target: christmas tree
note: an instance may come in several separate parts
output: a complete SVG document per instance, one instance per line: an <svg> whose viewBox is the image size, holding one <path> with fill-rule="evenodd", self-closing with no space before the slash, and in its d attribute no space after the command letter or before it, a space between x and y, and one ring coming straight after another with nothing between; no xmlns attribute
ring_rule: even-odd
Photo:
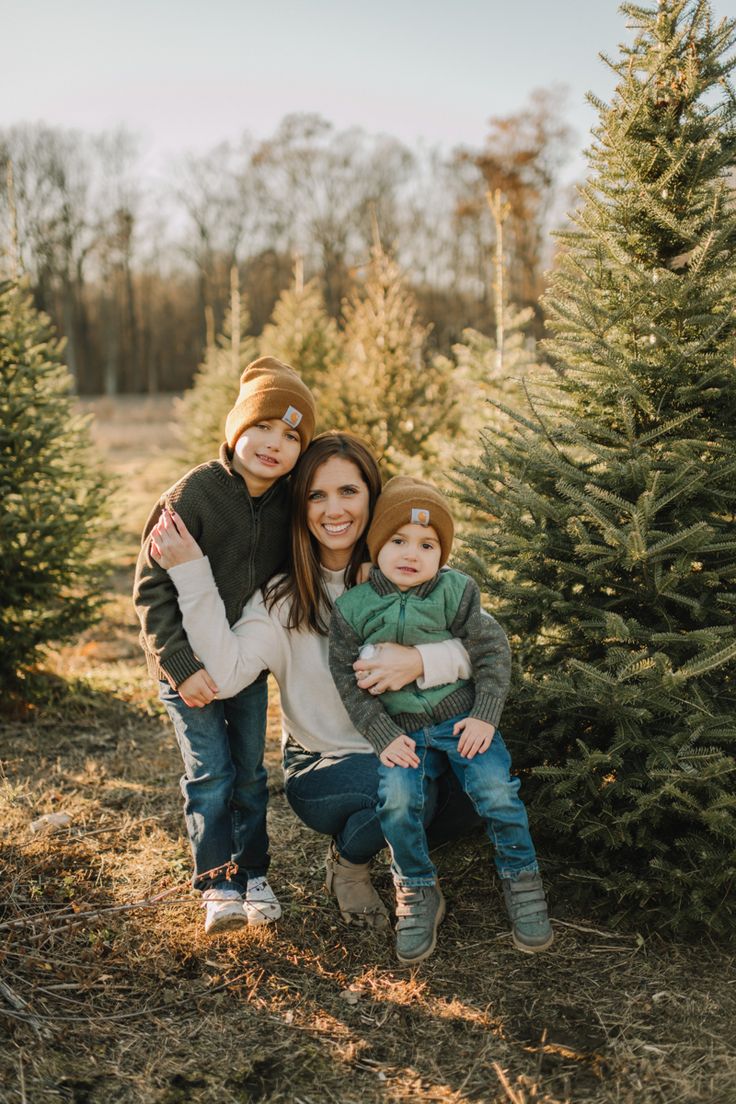
<svg viewBox="0 0 736 1104"><path fill-rule="evenodd" d="M13 690L45 645L70 640L94 620L100 605L102 567L96 550L105 543L102 525L110 489L100 459L93 453L87 419L75 411L71 377L62 359L62 343L53 337L49 320L35 309L25 284L12 279L0 283L0 458L0 542L3 564L0 598L0 684Z"/></svg>
<svg viewBox="0 0 736 1104"><path fill-rule="evenodd" d="M317 405L319 424L324 427L332 427L333 423L330 407L330 393L341 356L341 339L336 323L327 313L318 281L313 279L304 284L301 259L296 260L293 284L284 290L275 305L271 320L262 332L259 343L261 355L273 356L293 367L313 392Z"/></svg>
<svg viewBox="0 0 736 1104"><path fill-rule="evenodd" d="M347 429L367 439L381 460L386 475L430 473L438 457L440 435L451 436L457 428L457 417L451 397L451 367L441 358L432 359L426 352L427 328L418 321L414 297L406 286L398 265L382 248L376 237L365 282L358 294L345 307L345 359L341 370L334 375L334 385L327 401L335 428Z"/></svg>
<svg viewBox="0 0 736 1104"><path fill-rule="evenodd" d="M487 196L495 227L494 268L493 290L495 321L495 333L493 337L471 328L463 330L463 341L454 345L453 392L462 401L462 439L446 442L448 465L466 462L477 453L477 438L481 431L494 432L509 425L509 415L505 408L523 400L526 376L536 367L532 341L528 334L534 319L534 310L529 307L521 309L509 301L507 291L508 264L504 246L504 230L509 208L499 189Z"/></svg>
<svg viewBox="0 0 736 1104"><path fill-rule="evenodd" d="M236 269L231 274L231 304L221 332L215 340L209 342L202 362L195 374L192 385L176 403L176 413L178 434L182 442L182 461L193 466L215 458L225 437L224 430L226 417L238 397L240 377L244 367L259 356L257 339L246 335L250 322L245 298L240 295Z"/></svg>
<svg viewBox="0 0 736 1104"><path fill-rule="evenodd" d="M553 333L545 348L555 371L537 372L529 404L514 415L513 429L485 434L481 458L461 473L462 499L478 511L480 524L469 536L466 566L477 576L513 642L517 680L504 723L519 766L531 768L526 790L549 867L587 891L613 921L643 912L652 920L677 929L704 927L729 935L733 929L736 867L736 625L736 541L732 527L736 510L736 206L728 178L736 159L736 101L727 77L733 66L734 21L714 23L706 0L662 0L655 9L622 6L636 33L613 65L619 80L610 106L595 100L601 116L590 155L591 170L546 303Z"/></svg>

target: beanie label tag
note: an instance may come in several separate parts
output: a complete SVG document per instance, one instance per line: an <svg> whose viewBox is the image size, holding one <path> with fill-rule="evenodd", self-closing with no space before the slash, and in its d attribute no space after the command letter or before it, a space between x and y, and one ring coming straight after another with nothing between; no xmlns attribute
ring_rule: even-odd
<svg viewBox="0 0 736 1104"><path fill-rule="evenodd" d="M290 405L282 417L282 420L289 425L294 428L298 427L301 422L303 417L302 413L293 406Z"/></svg>
<svg viewBox="0 0 736 1104"><path fill-rule="evenodd" d="M429 525L430 521L430 512L425 508L412 508L411 513L411 524L418 524L425 527Z"/></svg>

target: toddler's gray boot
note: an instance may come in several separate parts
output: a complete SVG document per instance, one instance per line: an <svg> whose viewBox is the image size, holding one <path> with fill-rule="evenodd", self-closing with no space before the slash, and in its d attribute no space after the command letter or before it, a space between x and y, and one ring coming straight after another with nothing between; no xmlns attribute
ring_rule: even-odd
<svg viewBox="0 0 736 1104"><path fill-rule="evenodd" d="M545 896L540 875L536 872L526 871L513 878L503 878L502 884L506 907L512 923L512 936L514 944L519 950L529 953L536 953L546 949L553 943L554 935L549 921Z"/></svg>
<svg viewBox="0 0 736 1104"><path fill-rule="evenodd" d="M445 915L445 901L439 886L436 882L433 886L396 886L396 895L397 901L396 948L397 956L400 962L412 965L422 961L431 955L436 946L438 928Z"/></svg>
<svg viewBox="0 0 736 1104"><path fill-rule="evenodd" d="M326 889L336 897L342 918L349 923L381 930L387 929L389 924L387 911L370 879L370 863L360 864L351 863L338 853L333 840L330 845L326 861Z"/></svg>

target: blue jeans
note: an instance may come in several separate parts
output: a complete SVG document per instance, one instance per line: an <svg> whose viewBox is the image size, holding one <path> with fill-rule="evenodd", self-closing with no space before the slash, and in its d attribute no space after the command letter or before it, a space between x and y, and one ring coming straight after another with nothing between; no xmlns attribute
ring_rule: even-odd
<svg viewBox="0 0 736 1104"><path fill-rule="evenodd" d="M458 751L458 737L453 736L453 725L463 718L462 714L436 725L408 733L416 743L415 749L420 762L417 768L387 767L380 763L378 815L392 854L392 872L396 883L405 886L434 885L437 872L430 859L424 826L427 797L433 782L449 765L484 823L494 849L496 867L501 878L515 877L525 871L538 871L536 855L529 831L526 809L518 795L520 780L510 776L511 759L500 734L496 731L489 749L471 759L463 758Z"/></svg>
<svg viewBox="0 0 736 1104"><path fill-rule="evenodd" d="M270 861L266 823L268 797L267 773L263 764L267 705L267 684L265 679L254 683L232 698L214 701L201 708L189 708L167 681L160 682L160 696L173 723L184 766L181 782L186 825L194 861L193 886L202 890L227 883L227 864L236 864L238 869L231 877L236 888L244 890L249 877L265 875Z"/></svg>
<svg viewBox="0 0 736 1104"><path fill-rule="evenodd" d="M387 845L377 814L378 788L380 761L374 753L347 753L340 755L319 755L288 745L284 755L285 793L290 806L303 823L314 830L333 837L340 855L350 862L361 864L369 861ZM445 770L429 786L424 811L430 848L464 835L482 823L452 774Z"/></svg>

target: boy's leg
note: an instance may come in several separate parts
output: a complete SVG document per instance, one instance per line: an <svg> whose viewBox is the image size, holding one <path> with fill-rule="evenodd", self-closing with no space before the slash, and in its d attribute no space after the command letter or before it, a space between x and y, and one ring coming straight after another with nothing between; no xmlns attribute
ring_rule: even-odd
<svg viewBox="0 0 736 1104"><path fill-rule="evenodd" d="M279 919L282 913L281 906L266 877L270 861L266 819L268 800L267 774L263 761L264 756L267 709L267 682L262 678L224 703L235 776L231 803L232 825L232 858L237 867L233 879L243 892L247 918L250 924L263 924Z"/></svg>
<svg viewBox="0 0 736 1104"><path fill-rule="evenodd" d="M454 724L461 718L455 717L438 727L435 746L444 746L450 763L479 814L486 821L488 834L494 846L494 859L502 884L507 910L511 919L513 940L518 949L532 953L544 950L553 943L553 934L548 918L546 901L528 825L526 810L518 794L520 780L510 776L511 760L500 733L496 732L488 750L469 759L461 756L457 749L458 739L451 734Z"/></svg>
<svg viewBox="0 0 736 1104"><path fill-rule="evenodd" d="M500 733L496 731L489 749L471 759L461 756L457 749L458 739L451 734L458 717L435 727L434 745L444 751L463 788L486 825L488 835L494 847L494 859L500 878L512 878L525 871L538 872L535 849L530 835L526 809L518 794L520 780L510 775L511 759Z"/></svg>
<svg viewBox="0 0 736 1104"><path fill-rule="evenodd" d="M416 744L415 750L420 762L417 768L388 767L379 762L378 773L378 800L377 811L382 830L392 855L392 874L396 885L417 886L430 886L436 884L436 869L430 858L425 828L426 808L429 780L438 776L438 757L424 743L424 729L409 734Z"/></svg>
<svg viewBox="0 0 736 1104"><path fill-rule="evenodd" d="M398 959L405 964L415 964L427 958L435 949L438 929L445 912L444 900L437 881L436 870L430 859L425 828L428 787L445 768L444 757L425 745L425 730L411 732L420 762L417 768L388 767L380 764L378 816L392 855L392 870L396 891L396 950Z"/></svg>
<svg viewBox="0 0 736 1104"><path fill-rule="evenodd" d="M186 705L177 692L165 680L160 685L160 696L172 721L184 764L184 773L180 782L185 801L184 814L194 862L193 886L202 891L228 885L226 870L231 858L231 840L232 836L230 802L235 773L230 754L222 701L215 701L201 708L192 708Z"/></svg>
<svg viewBox="0 0 736 1104"><path fill-rule="evenodd" d="M265 679L254 683L223 703L234 775L231 799L232 846L231 859L239 868L233 879L244 888L249 879L265 877L270 863L266 818L268 802L267 773L263 763L265 743L267 708L267 684Z"/></svg>

